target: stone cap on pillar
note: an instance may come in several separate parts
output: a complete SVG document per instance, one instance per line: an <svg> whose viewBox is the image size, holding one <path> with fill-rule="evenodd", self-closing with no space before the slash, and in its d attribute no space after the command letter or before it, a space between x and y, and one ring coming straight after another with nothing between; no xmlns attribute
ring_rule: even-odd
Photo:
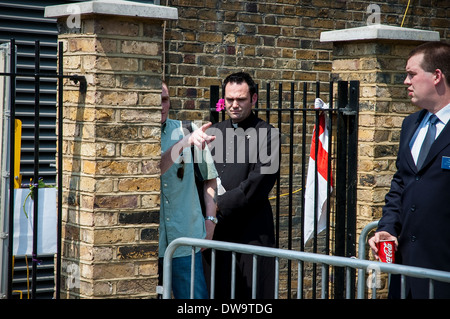
<svg viewBox="0 0 450 319"><path fill-rule="evenodd" d="M360 27L322 32L320 36L320 42L340 42L368 40L393 40L416 41L424 42L427 41L440 41L440 34L436 31L432 31L408 28L378 24L371 25Z"/></svg>
<svg viewBox="0 0 450 319"><path fill-rule="evenodd" d="M122 16L137 17L150 18L164 20L178 20L178 10L175 8L165 6L120 0L92 0L94 1L77 2L69 4L57 5L49 6L45 7L45 17L57 18L62 17L79 14L101 14Z"/></svg>

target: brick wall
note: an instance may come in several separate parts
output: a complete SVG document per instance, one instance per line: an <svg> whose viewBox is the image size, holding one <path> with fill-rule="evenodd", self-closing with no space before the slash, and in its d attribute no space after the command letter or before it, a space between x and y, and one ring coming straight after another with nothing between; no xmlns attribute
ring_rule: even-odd
<svg viewBox="0 0 450 319"><path fill-rule="evenodd" d="M78 91L79 86L66 81L64 89L64 105L63 228L62 290L67 298L147 297L156 295L160 181L159 174L160 144L160 96L162 65L162 22L149 19L89 15L82 18L80 33L64 32L64 23L60 23L61 33L59 38L64 44L64 67L66 73L84 75L87 82L87 89L85 93Z"/></svg>
<svg viewBox="0 0 450 319"><path fill-rule="evenodd" d="M330 81L332 54L332 44L319 42L320 32L325 31L364 26L369 16L366 12L368 4L379 4L381 11L381 24L400 26L408 1L352 1L346 0L326 1L322 0L246 1L214 1L168 0L160 2L178 9L180 19L168 23L166 39L166 75L170 83L173 95L173 109L183 109L191 112L180 112L179 117L186 116L195 119L210 119L204 111L209 107L209 85L220 85L222 79L230 73L239 70L247 70L261 86L268 81L273 83L297 81ZM411 1L403 27L439 31L443 40L450 41L450 22L449 1L428 0L430 1ZM295 87L300 90L300 83Z"/></svg>
<svg viewBox="0 0 450 319"><path fill-rule="evenodd" d="M291 1L210 1L168 0L167 4L179 10L179 20L168 23L166 38L166 77L171 88L172 104L171 118L199 120L209 120L209 85L220 85L225 76L233 72L243 70L251 74L260 87L259 107L266 108L266 97L265 86L268 81L272 84L272 100L277 103L278 83L283 83L285 107L289 107L290 83L295 82L295 107L301 107L303 82L307 82L309 91L307 107L312 107L315 95L315 81L327 82L332 79L361 80L361 114L359 123L358 184L357 227L359 232L367 223L380 217L384 198L395 170L395 159L401 122L405 116L416 110L408 101L403 83L405 58L411 47L398 45L393 52L382 52L383 46L368 47L364 59L359 59L358 44L352 47L353 52L333 52L333 43L320 43L320 32L365 26L368 18L367 7L371 4L379 4L381 11L381 24L400 26L408 1L323 1L319 0ZM411 1L403 26L409 28L438 31L442 40L450 42L450 1ZM301 119L295 118L294 161L294 190L300 187L300 146ZM287 244L285 240L288 210L286 197L281 202L281 215L282 239L279 246L286 248ZM284 155L281 170L281 193L287 193L287 154ZM300 196L293 196L294 224L298 221ZM298 224L294 232L294 249L298 249ZM285 278L282 274L281 296L285 297ZM283 150L287 151L289 139L285 137ZM326 84L321 91L325 93L322 98L327 101ZM289 123L287 112L282 123ZM287 128L287 124L281 127L283 134ZM338 55L343 59L335 61ZM313 131L310 125L308 132ZM355 56L352 64L351 56Z"/></svg>
<svg viewBox="0 0 450 319"><path fill-rule="evenodd" d="M397 155L401 124L405 117L419 109L411 104L406 94L403 82L405 78L404 67L408 54L419 43L410 41L371 40L373 41L352 41L334 44L334 50L333 73L341 79L346 80L360 80L360 101L358 139L357 200L357 230L358 236L363 228L369 223L381 217L386 193L389 191L392 175L396 169L395 164ZM381 281L383 289L378 290L379 296L387 296L387 282L385 276ZM370 256L367 245L366 253Z"/></svg>
<svg viewBox="0 0 450 319"><path fill-rule="evenodd" d="M209 109L210 85L220 85L225 76L235 71L244 70L251 74L260 86L259 107L266 108L266 83L270 82L272 101L277 102L279 82L283 84L284 101L283 107L289 107L290 83L294 82L296 107L301 107L303 82L308 82L308 98L307 107L312 107L315 95L315 81L326 82L339 79L339 60L332 66L335 55L332 43L320 43L320 32L365 26L370 15L366 12L369 4L378 4L381 11L380 20L381 24L401 26L408 1L348 1L344 0L330 1L311 0L295 1L211 1L168 0L167 4L179 9L179 20L168 22L166 38L166 77L170 86L172 101L171 117L180 119L209 120ZM409 48L399 48L395 58L385 60L392 65L382 65L389 73L376 72L381 65L371 65L371 58L354 65L354 72L348 71L345 80L361 80L362 86L363 109L373 107L375 102L379 111L386 103L380 99L368 101L369 94L380 95L390 91L371 92L377 88L363 85L368 81L372 83L379 82L384 86L386 81L394 81L397 86L393 99L397 101L391 109L386 108L385 113L394 112L381 126L375 135L372 129L365 130L365 122L377 120L370 116L362 116L360 120L361 128L359 132L362 140L371 138L376 144L388 130L393 130L393 138L390 145L378 145L377 150L379 158L394 156L396 151L395 131L399 130L402 118L414 110L406 100L398 101L405 92L403 85L404 60ZM431 1L411 2L404 22L403 27L439 31L442 40L450 42L450 1ZM380 167L371 163L368 170L367 162L361 161L366 174L360 177L360 184L375 183L387 185L395 167L390 162ZM287 132L289 117L286 112L283 120L282 133ZM328 87L325 83L321 88L323 100L328 101L327 91ZM380 204L384 197L386 187L377 194L376 202ZM295 132L301 132L301 118L295 118ZM301 134L295 134L294 145L301 145ZM288 169L281 167L282 180L286 181ZM301 162L300 149L296 149L295 159L297 163ZM300 188L297 174L294 189ZM282 183L282 194L287 191L286 183ZM377 171L381 169L386 176L381 177ZM365 76L355 75L362 70ZM376 176L378 181L367 180ZM289 139L283 139L284 143L289 143ZM298 166L294 171L301 172ZM271 123L278 122L275 117ZM307 132L313 132L310 126ZM380 216L378 211L373 216Z"/></svg>
<svg viewBox="0 0 450 319"><path fill-rule="evenodd" d="M392 174L395 170L395 164L398 148L400 128L404 117L420 109L411 104L406 94L406 89L403 83L405 77L404 68L408 53L419 43L403 41L369 41L365 43L356 43L336 44L334 52L333 72L344 80L360 80L359 148L358 155L359 163L358 168L359 198L358 217L359 229L363 228L366 224L380 217L385 195L389 190Z"/></svg>
<svg viewBox="0 0 450 319"><path fill-rule="evenodd" d="M109 18L88 15L83 18L80 34L67 32L62 24L60 38L64 43L64 66L67 73L85 75L88 84L86 93L80 93L77 87L66 81L64 91L64 138L63 283L62 288L68 298L155 297L159 198L159 157L160 83L162 64L162 29L160 24L148 23L139 18ZM381 8L381 23L399 26L408 0L388 4L384 1L328 1L314 0L254 1L169 0L160 2L178 9L179 20L168 22L165 45L165 72L171 89L172 103L172 118L209 119L209 85L220 85L222 79L231 72L244 69L252 74L262 88L268 80L274 84L295 82L296 91L301 89L301 82L307 81L312 93L314 81L329 81L331 77L333 53L331 43L319 43L320 32L365 25L367 17L366 9L368 4L377 3ZM448 1L429 1L412 3L404 26L440 31L442 39L450 40ZM68 280L74 277L68 271L71 265L78 266L80 282L78 286L67 287ZM393 127L400 125L394 116L391 121ZM386 171L393 169L387 164Z"/></svg>

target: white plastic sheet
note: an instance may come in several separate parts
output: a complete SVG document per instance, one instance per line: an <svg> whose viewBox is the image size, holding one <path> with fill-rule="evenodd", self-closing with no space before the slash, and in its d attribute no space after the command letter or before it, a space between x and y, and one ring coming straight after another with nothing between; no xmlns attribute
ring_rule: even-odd
<svg viewBox="0 0 450 319"><path fill-rule="evenodd" d="M56 188L40 188L38 191L38 231L37 254L52 254L57 252L57 222L56 199ZM33 212L34 202L30 197L26 198L30 191L28 188L15 189L14 220L13 255L31 255L33 244ZM28 215L28 219L23 209L24 201L25 203L25 209Z"/></svg>

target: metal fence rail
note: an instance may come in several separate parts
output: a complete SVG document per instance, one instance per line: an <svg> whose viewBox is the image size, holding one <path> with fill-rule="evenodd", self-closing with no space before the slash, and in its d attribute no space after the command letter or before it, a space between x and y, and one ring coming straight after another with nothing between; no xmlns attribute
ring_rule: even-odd
<svg viewBox="0 0 450 319"><path fill-rule="evenodd" d="M402 275L401 297L405 299L405 285L404 276L429 279L430 281L430 298L433 298L433 287L434 281L438 281L450 283L450 272L422 268L395 264L391 264L353 258L334 256L275 248L257 246L209 240L182 237L175 240L168 246L164 256L163 285L163 299L171 299L172 275L172 258L176 249L181 246L187 246L196 247L208 248L212 249L212 255L215 256L215 250L231 251L234 256L237 253L252 254L254 262L258 256L275 257L275 290L274 299L278 299L279 274L279 258L298 261L299 265L298 269L301 271L300 265L304 262L309 262L322 265L322 272L327 271L327 266L344 267L347 275L346 286L346 298L350 300L352 288L350 290L352 284L350 275L352 270L368 270L391 274L398 274ZM193 294L194 283L193 272L191 272L191 298ZM254 279L252 285L253 299L256 295L256 284ZM211 298L214 298L214 281L212 276L211 291ZM256 276L257 268L253 267L253 279ZM358 281L363 280L365 283L365 276L359 276ZM322 289L322 298L324 298L324 289ZM194 267L194 258L192 258L193 263L190 267ZM235 298L232 290L231 298ZM358 293L359 299L364 297ZM214 267L214 260L211 265ZM296 289L301 290L301 286ZM231 277L234 278L233 272ZM301 281L297 283L301 285Z"/></svg>
<svg viewBox="0 0 450 319"><path fill-rule="evenodd" d="M362 231L359 238L358 247L358 258L365 260L366 258L366 243L370 232L375 229L378 225L378 221L374 221L366 225ZM357 287L357 299L364 299L366 284L364 280L358 280ZM362 268L358 270L358 278L365 278L366 270ZM375 298L376 294L376 289L372 289L372 297Z"/></svg>

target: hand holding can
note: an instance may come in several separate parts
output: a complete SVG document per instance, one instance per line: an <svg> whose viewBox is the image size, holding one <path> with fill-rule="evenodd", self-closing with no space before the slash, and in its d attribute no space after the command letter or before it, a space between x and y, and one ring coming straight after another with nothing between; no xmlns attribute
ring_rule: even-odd
<svg viewBox="0 0 450 319"><path fill-rule="evenodd" d="M381 240L378 244L378 255L380 259L380 261L387 263L395 263L395 241L391 240Z"/></svg>

